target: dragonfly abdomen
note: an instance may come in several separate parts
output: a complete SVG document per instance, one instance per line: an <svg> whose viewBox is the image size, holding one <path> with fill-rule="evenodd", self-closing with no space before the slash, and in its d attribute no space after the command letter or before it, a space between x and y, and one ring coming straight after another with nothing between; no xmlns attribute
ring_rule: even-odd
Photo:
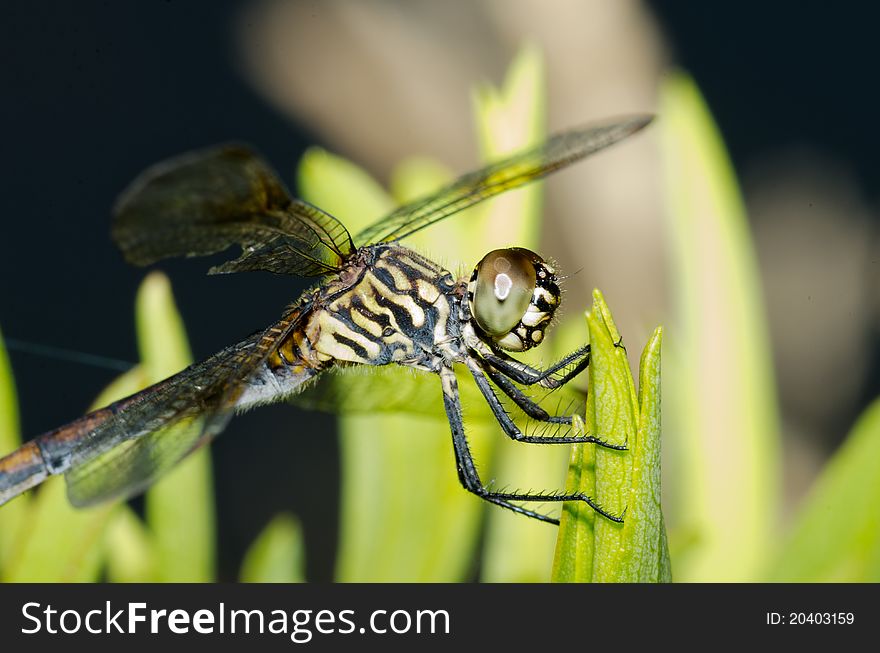
<svg viewBox="0 0 880 653"><path fill-rule="evenodd" d="M0 506L25 491L34 487L46 479L49 474L39 448L35 442L31 441L0 460Z"/></svg>
<svg viewBox="0 0 880 653"><path fill-rule="evenodd" d="M43 434L24 444L17 450L0 459L0 505L43 482L49 476L63 473L72 465L76 448L97 427L130 405L139 401L142 396L161 384L157 385L83 416L63 426Z"/></svg>
<svg viewBox="0 0 880 653"><path fill-rule="evenodd" d="M236 411L241 412L257 406L278 402L298 392L303 384L314 377L328 366L324 365L319 367L308 365L305 359L300 358L274 367L268 363L262 366L248 381L245 389L235 404Z"/></svg>

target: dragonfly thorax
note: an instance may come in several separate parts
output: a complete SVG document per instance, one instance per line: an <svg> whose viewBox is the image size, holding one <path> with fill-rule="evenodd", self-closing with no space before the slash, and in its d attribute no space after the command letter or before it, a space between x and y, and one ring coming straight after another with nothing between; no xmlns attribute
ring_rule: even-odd
<svg viewBox="0 0 880 653"><path fill-rule="evenodd" d="M524 351L539 344L543 340L544 332L560 302L561 295L555 270L537 254L524 248L508 248L491 251L477 264L469 281L467 296L471 314L480 331L502 348L512 351Z"/></svg>
<svg viewBox="0 0 880 653"><path fill-rule="evenodd" d="M346 278L339 277L326 283L313 309L306 331L307 338L318 357L328 361L376 365L395 363L409 365L421 363L437 342L447 340L455 280L442 266L399 244L382 244L362 248L365 254L362 264L349 266Z"/></svg>

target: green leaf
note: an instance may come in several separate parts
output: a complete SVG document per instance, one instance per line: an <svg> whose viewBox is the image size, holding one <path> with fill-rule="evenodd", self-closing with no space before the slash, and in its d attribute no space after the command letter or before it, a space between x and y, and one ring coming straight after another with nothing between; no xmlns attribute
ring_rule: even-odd
<svg viewBox="0 0 880 653"><path fill-rule="evenodd" d="M744 208L733 171L718 130L694 82L683 74L669 75L662 86L658 125L665 176L665 190L676 312L667 337L666 387L669 400L666 412L667 448L675 522L670 524L670 534L692 545L672 547L681 553L674 562L678 581L745 581L757 579L776 534L781 475L779 429L771 357L757 265Z"/></svg>
<svg viewBox="0 0 880 653"><path fill-rule="evenodd" d="M661 505L661 394L660 390L662 327L657 327L642 353L639 378L639 416L637 441L633 444L632 453L633 464L631 493L629 498L623 536L626 548L620 558L621 578L631 582L671 582L671 567L665 526Z"/></svg>
<svg viewBox="0 0 880 653"><path fill-rule="evenodd" d="M34 498L28 502L28 514L4 572L3 581L8 582L94 582L99 578L103 556L103 538L105 527L119 504L110 504L82 510L74 509L67 501L64 481L59 477L53 477L44 482Z"/></svg>
<svg viewBox="0 0 880 653"><path fill-rule="evenodd" d="M583 502L565 503L558 533L552 576L555 582L650 582L669 581L671 573L660 501L660 349L662 330L656 329L643 354L638 398L624 349L616 345L620 338L602 294L594 290L594 307L587 317L590 334L591 360L588 370L589 390L585 423L588 431L611 443L627 443L628 451L616 451L590 444L573 446L566 490L583 492L614 514L625 514L625 523L621 525L601 516Z"/></svg>
<svg viewBox="0 0 880 653"><path fill-rule="evenodd" d="M286 514L279 514L271 521L250 546L245 555L240 575L241 582L258 583L278 582L289 583L304 582L304 549L300 524L294 517Z"/></svg>
<svg viewBox="0 0 880 653"><path fill-rule="evenodd" d="M296 176L300 196L320 207L341 221L348 229L353 236L368 224L394 208L394 203L385 190L364 170L343 158L316 147L311 147L305 152L300 161Z"/></svg>
<svg viewBox="0 0 880 653"><path fill-rule="evenodd" d="M152 487L145 495L146 521L155 546L157 580L179 582L209 582L215 578L215 522L210 450L203 448L190 456ZM175 305L167 276L153 271L144 280L136 298L136 321L141 360L149 383L155 383L181 370L193 362L182 321Z"/></svg>
<svg viewBox="0 0 880 653"><path fill-rule="evenodd" d="M457 480L447 420L441 417L421 417L410 415L367 415L343 420L341 547L337 564L336 580L361 582L444 581L462 580L468 570L478 535L482 503L464 491ZM477 460L486 460L486 436L477 427L468 429L472 450ZM438 388L437 402L442 401Z"/></svg>
<svg viewBox="0 0 880 653"><path fill-rule="evenodd" d="M0 451L2 455L15 449L20 445L20 430L17 400L14 378L2 335L0 330Z"/></svg>
<svg viewBox="0 0 880 653"><path fill-rule="evenodd" d="M0 333L0 458L17 449L21 441L15 382L1 332ZM29 497L22 497L4 506L0 511L0 578L6 561L10 553L29 502Z"/></svg>
<svg viewBox="0 0 880 653"><path fill-rule="evenodd" d="M159 575L157 569L157 551L152 536L147 530L143 522L126 506L120 506L110 523L105 534L106 556L106 575L110 582L130 583L139 582L154 582Z"/></svg>
<svg viewBox="0 0 880 653"><path fill-rule="evenodd" d="M880 399L876 399L858 420L844 443L826 466L801 509L791 535L769 569L769 579L774 582L880 582Z"/></svg>

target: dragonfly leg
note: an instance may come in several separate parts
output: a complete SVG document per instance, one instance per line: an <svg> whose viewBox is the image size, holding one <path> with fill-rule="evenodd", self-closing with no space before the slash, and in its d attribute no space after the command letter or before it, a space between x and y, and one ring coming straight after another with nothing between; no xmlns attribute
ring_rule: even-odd
<svg viewBox="0 0 880 653"><path fill-rule="evenodd" d="M627 450L627 445L612 444L598 437L589 435L572 435L554 436L526 435L516 425L495 393L476 360L468 359L467 365L479 389L486 400L496 419L506 435L515 441L536 444L559 444L592 443L614 450ZM506 383L506 388L499 385L530 417L551 423L564 424L572 424L572 416L551 416L511 383L499 374L493 379L496 383L500 380Z"/></svg>
<svg viewBox="0 0 880 653"><path fill-rule="evenodd" d="M528 386L538 384L546 388L555 389L565 384L586 369L590 361L590 345L585 345L544 370L536 369L509 356L500 352L495 352L483 355L484 360L497 370L518 383ZM568 366L572 366L559 377L552 376Z"/></svg>
<svg viewBox="0 0 880 653"><path fill-rule="evenodd" d="M477 349L480 356L497 370L523 385L532 385L537 384L550 389L554 389L566 384L588 367L590 360L590 345L586 344L580 348L543 370L536 369L498 350L491 350L487 348ZM613 345L626 352L622 337ZM558 377L552 376L574 363L573 366Z"/></svg>
<svg viewBox="0 0 880 653"><path fill-rule="evenodd" d="M444 367L440 371L445 407L450 424L459 479L465 489L485 500L520 514L546 522L558 525L560 520L523 507L511 502L549 502L582 501L602 516L616 523L622 523L624 518L623 514L618 515L610 512L589 496L583 493L546 493L496 492L485 487L480 478L467 442L463 424L461 407L455 375L452 369Z"/></svg>
<svg viewBox="0 0 880 653"><path fill-rule="evenodd" d="M539 421L562 424L572 424L572 415L551 415L500 372L488 365L481 365L480 369L512 400L531 418Z"/></svg>

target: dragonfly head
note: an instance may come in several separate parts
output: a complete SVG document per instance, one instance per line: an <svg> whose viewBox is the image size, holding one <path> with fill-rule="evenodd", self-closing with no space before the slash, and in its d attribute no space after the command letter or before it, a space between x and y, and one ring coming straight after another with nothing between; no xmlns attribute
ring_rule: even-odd
<svg viewBox="0 0 880 653"><path fill-rule="evenodd" d="M560 302L561 295L555 270L537 254L524 248L508 248L490 251L477 265L468 283L468 300L471 314L479 328L501 348L511 351L524 351L539 344L544 339L544 332Z"/></svg>

